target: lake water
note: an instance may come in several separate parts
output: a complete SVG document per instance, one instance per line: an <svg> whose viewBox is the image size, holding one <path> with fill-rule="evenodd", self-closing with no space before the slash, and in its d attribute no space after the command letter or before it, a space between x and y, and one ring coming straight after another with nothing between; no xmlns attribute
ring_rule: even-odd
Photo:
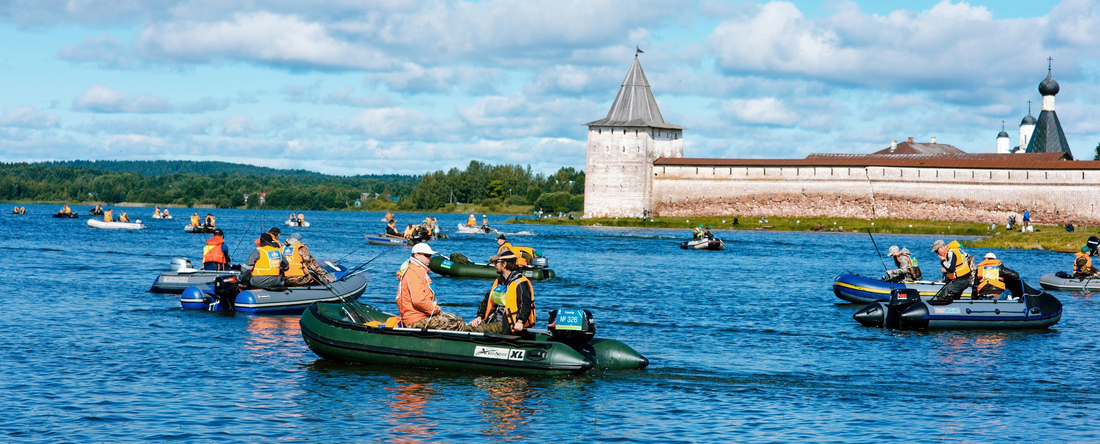
<svg viewBox="0 0 1100 444"><path fill-rule="evenodd" d="M718 231L729 247L724 251L684 251L676 245L690 234L685 230L549 226L493 223L511 236L512 244L541 248L560 278L534 284L543 326L549 308L588 308L598 317L598 336L622 340L652 360L643 371L589 373L572 378L533 378L370 367L321 360L304 345L296 316L269 317L181 311L178 296L145 292L177 255L199 262L205 236L183 233L187 212L178 208L172 221L150 219L151 209L127 209L150 228L138 231L92 229L85 225L87 207L77 207L81 220L51 219L56 206L28 205L28 216L0 215L5 286L0 315L0 403L7 411L0 432L3 442L485 442L512 441L570 443L609 442L961 442L1100 441L1100 327L1100 298L1056 291L1066 310L1061 322L1051 330L1014 332L981 331L914 333L862 327L850 317L860 306L841 303L831 292L832 278L845 271L879 277L883 268L866 234ZM299 230L315 255L355 266L388 250L366 245L363 235L382 231L381 213L306 212L312 228L283 227L288 211L214 210L236 260L245 259L257 234L275 224L287 235ZM395 313L396 269L409 253L402 247L373 261L364 302ZM998 257L1036 288L1040 274L1069 268L1072 255L1038 251L996 250ZM496 251L495 236L453 234L464 216L444 215L438 218L451 239L431 243L436 250L483 260ZM443 308L470 319L489 282L436 277ZM881 251L896 243L914 251L928 275L934 266L929 236L876 235ZM399 224L421 221L423 214L401 214Z"/></svg>

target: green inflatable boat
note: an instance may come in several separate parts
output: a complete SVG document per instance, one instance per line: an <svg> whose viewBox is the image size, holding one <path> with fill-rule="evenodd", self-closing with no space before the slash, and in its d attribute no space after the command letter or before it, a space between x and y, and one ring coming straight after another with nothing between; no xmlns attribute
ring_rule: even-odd
<svg viewBox="0 0 1100 444"><path fill-rule="evenodd" d="M499 276L494 266L488 264L478 263L463 264L450 260L445 257L437 255L433 256L429 264L429 269L438 274L451 277L485 279L495 279ZM517 270L530 280L544 280L556 278L556 274L552 269L535 265L522 267ZM545 264L545 258L536 258L542 259L541 263Z"/></svg>
<svg viewBox="0 0 1100 444"><path fill-rule="evenodd" d="M308 347L321 358L362 364L508 374L561 376L580 374L594 368L608 370L633 370L645 368L649 361L624 343L610 339L595 339L595 323L588 310L556 310L551 312L550 328L546 330L531 330L526 337L517 336L393 327L387 327L384 323L391 315L357 302L343 303L316 303L303 313L300 323L302 334Z"/></svg>

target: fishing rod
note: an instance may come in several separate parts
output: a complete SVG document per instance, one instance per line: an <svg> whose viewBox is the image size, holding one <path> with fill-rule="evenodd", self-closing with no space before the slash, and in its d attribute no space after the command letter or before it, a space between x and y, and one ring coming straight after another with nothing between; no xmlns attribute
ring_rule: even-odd
<svg viewBox="0 0 1100 444"><path fill-rule="evenodd" d="M264 203L261 202L260 207L260 212L249 224L245 229L245 233L249 232L252 228L258 221L262 223L262 218ZM238 242L235 246L232 255L236 256L238 248L247 236L241 236Z"/></svg>
<svg viewBox="0 0 1100 444"><path fill-rule="evenodd" d="M398 247L402 245L394 245L384 251L373 258L354 268L347 271L345 275L340 280L354 274L361 269L372 262L394 250L397 246Z"/></svg>
<svg viewBox="0 0 1100 444"><path fill-rule="evenodd" d="M369 244L369 239L368 241L359 246L352 250L344 256L340 258L335 261L337 263L341 262L341 261L357 251L363 247Z"/></svg>
<svg viewBox="0 0 1100 444"><path fill-rule="evenodd" d="M881 255L881 253L878 249L877 244L873 238L870 227L869 229L868 227L867 231L872 242L883 266L887 273L889 272L889 268L887 267L883 258Z"/></svg>
<svg viewBox="0 0 1100 444"><path fill-rule="evenodd" d="M306 267L307 273L316 281L331 292L345 307L344 313L348 316L351 321L362 324L368 316L361 309L361 308L354 305L341 294L323 277ZM351 312L353 312L361 318L357 320Z"/></svg>

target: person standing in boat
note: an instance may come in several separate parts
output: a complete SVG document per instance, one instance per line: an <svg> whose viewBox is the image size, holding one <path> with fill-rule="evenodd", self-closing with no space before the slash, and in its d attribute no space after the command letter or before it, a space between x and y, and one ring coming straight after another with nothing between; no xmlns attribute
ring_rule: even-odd
<svg viewBox="0 0 1100 444"><path fill-rule="evenodd" d="M899 246L891 246L888 251L888 255L892 257L898 269L888 270L886 275L882 280L896 283L907 280L912 281L917 281L921 279L922 275L915 259L912 258L909 250L905 248L899 249Z"/></svg>
<svg viewBox="0 0 1100 444"><path fill-rule="evenodd" d="M309 250L302 242L302 235L294 232L287 240L282 252L289 264L289 268L284 275L284 280L287 286L305 286L322 283L317 279L325 279L330 283L334 281L312 256Z"/></svg>
<svg viewBox="0 0 1100 444"><path fill-rule="evenodd" d="M933 299L943 301L949 301L959 298L965 289L970 286L972 274L970 264L967 256L961 249L957 241L953 241L950 245L945 244L943 240L937 240L933 243L931 251L937 255L941 261L941 271L947 280L942 291Z"/></svg>
<svg viewBox="0 0 1100 444"><path fill-rule="evenodd" d="M259 288L275 288L283 286L283 275L289 268L289 264L282 254L282 250L279 244L275 241L270 233L263 233L260 238L259 246L249 255L241 266L241 280L251 286Z"/></svg>
<svg viewBox="0 0 1100 444"><path fill-rule="evenodd" d="M396 221L393 219L389 219L387 223L386 231L386 235L396 237L402 237L401 233L396 230Z"/></svg>
<svg viewBox="0 0 1100 444"><path fill-rule="evenodd" d="M499 275L485 295L478 308L478 316L473 319L467 327L467 331L502 334L517 334L534 325L536 320L535 307L533 296L533 284L518 271L517 257L512 250L505 250L502 254L491 257L490 263L494 265Z"/></svg>
<svg viewBox="0 0 1100 444"><path fill-rule="evenodd" d="M215 228L213 232L213 236L205 243L203 254L203 270L223 271L229 269L230 265L230 256L228 247L224 244L224 234L223 230L219 228Z"/></svg>
<svg viewBox="0 0 1100 444"><path fill-rule="evenodd" d="M438 304L434 287L430 278L428 264L431 260L431 256L437 253L426 243L419 243L412 247L411 256L405 267L398 271L399 281L396 301L403 324L409 328L424 328L428 329L462 331L466 325L463 319L453 314L442 311Z"/></svg>
<svg viewBox="0 0 1100 444"><path fill-rule="evenodd" d="M974 290L975 299L997 299L1005 290L1005 282L1006 278L1012 280L1019 280L1019 274L1003 265L1003 263L997 259L995 254L991 252L985 255L982 262L978 263L975 267L976 276Z"/></svg>

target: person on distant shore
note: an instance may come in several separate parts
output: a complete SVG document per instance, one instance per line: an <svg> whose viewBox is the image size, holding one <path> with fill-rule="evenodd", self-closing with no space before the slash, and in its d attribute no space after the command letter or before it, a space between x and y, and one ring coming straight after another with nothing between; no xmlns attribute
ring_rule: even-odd
<svg viewBox="0 0 1100 444"><path fill-rule="evenodd" d="M325 279L330 283L334 281L312 256L309 250L302 241L302 235L294 232L287 240L282 253L289 263L289 268L284 275L284 280L287 286L305 286L322 283L317 279Z"/></svg>
<svg viewBox="0 0 1100 444"><path fill-rule="evenodd" d="M894 270L889 270L883 280L891 282L913 281L917 281L922 278L922 274L915 258L912 258L910 251L906 248L899 249L897 246L891 246L887 252L893 259L898 268Z"/></svg>
<svg viewBox="0 0 1100 444"><path fill-rule="evenodd" d="M105 223L106 222L113 222L113 209L107 209L103 214Z"/></svg>
<svg viewBox="0 0 1100 444"><path fill-rule="evenodd" d="M119 222L123 222L127 223L131 222L128 216L127 212L121 212L119 219Z"/></svg>
<svg viewBox="0 0 1100 444"><path fill-rule="evenodd" d="M933 300L944 301L950 301L959 298L963 292L970 284L972 273L969 261L966 255L961 249L957 241L953 241L950 245L945 244L943 240L937 240L933 243L931 251L937 255L941 261L941 271L946 279L944 287Z"/></svg>
<svg viewBox="0 0 1100 444"><path fill-rule="evenodd" d="M199 216L196 211L190 218L190 224L191 226L196 227L200 226L200 216Z"/></svg>
<svg viewBox="0 0 1100 444"><path fill-rule="evenodd" d="M997 259L995 254L991 252L985 255L983 261L979 263L975 266L976 277L974 287L974 299L997 299L1005 290L1005 279L1018 280L1019 276L1018 273L1003 265L1001 261Z"/></svg>
<svg viewBox="0 0 1100 444"><path fill-rule="evenodd" d="M1073 270L1073 277L1079 279L1090 277L1094 277L1100 275L1100 270L1099 270L1093 266L1091 256L1095 255L1095 251L1086 246L1078 252L1075 255Z"/></svg>
<svg viewBox="0 0 1100 444"><path fill-rule="evenodd" d="M387 235L397 237L402 237L401 233L396 230L396 221L393 219L389 219L387 223L386 232Z"/></svg>
<svg viewBox="0 0 1100 444"><path fill-rule="evenodd" d="M496 255L490 258L490 264L494 265L499 276L492 284L479 305L477 315L467 326L466 331L501 334L517 334L534 325L536 320L535 307L533 295L533 284L518 271L517 256L510 250L506 250L500 255Z"/></svg>
<svg viewBox="0 0 1100 444"><path fill-rule="evenodd" d="M1020 231L1027 231L1030 225L1030 215L1029 210L1025 208L1022 217L1022 230Z"/></svg>
<svg viewBox="0 0 1100 444"><path fill-rule="evenodd" d="M215 228L212 236L205 244L203 252L203 270L223 271L229 269L230 265L230 256L228 248L224 242L224 234L223 230L219 228Z"/></svg>
<svg viewBox="0 0 1100 444"><path fill-rule="evenodd" d="M289 264L282 254L282 249L269 232L261 235L259 246L249 255L241 266L241 275L242 281L253 287L262 288L275 288L283 286L283 273L289 269Z"/></svg>
<svg viewBox="0 0 1100 444"><path fill-rule="evenodd" d="M204 225L204 227L211 228L215 227L215 219L213 215L209 213L205 216Z"/></svg>
<svg viewBox="0 0 1100 444"><path fill-rule="evenodd" d="M407 266L398 272L399 280L396 301L403 324L409 328L421 328L460 331L464 330L466 325L463 319L453 314L442 311L437 302L437 298L432 281L428 275L429 271L428 264L435 253L427 243L420 243L412 247L411 257Z"/></svg>

